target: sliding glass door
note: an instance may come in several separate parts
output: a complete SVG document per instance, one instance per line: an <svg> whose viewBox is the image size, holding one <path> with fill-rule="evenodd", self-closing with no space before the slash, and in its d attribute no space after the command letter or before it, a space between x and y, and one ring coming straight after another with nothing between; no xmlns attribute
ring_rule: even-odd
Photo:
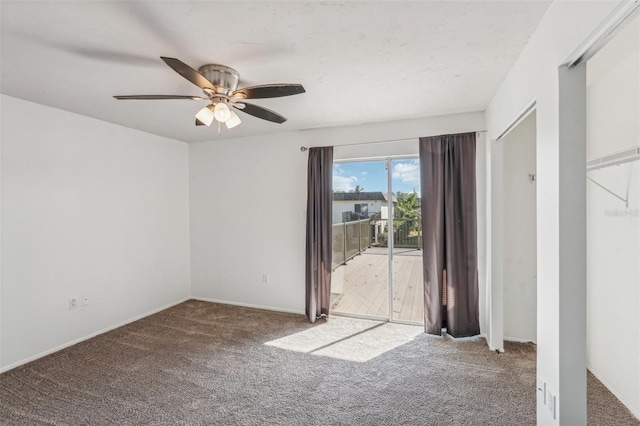
<svg viewBox="0 0 640 426"><path fill-rule="evenodd" d="M331 311L335 314L390 320L396 322L423 323L422 269L419 184L420 180L418 159L412 158L388 159L381 161L367 161L334 163L333 220L333 265Z"/></svg>
<svg viewBox="0 0 640 426"><path fill-rule="evenodd" d="M333 258L332 291L331 308L333 313L371 318L389 318L389 260L387 247L388 217L389 205L387 201L387 180L386 161L370 161L334 164L333 177Z"/></svg>
<svg viewBox="0 0 640 426"><path fill-rule="evenodd" d="M394 191L395 201L395 207L393 213L393 225L392 278L393 300L391 320L403 322L422 323L424 306L422 276L422 232L420 216L420 168L418 159L407 159L397 160L390 160L391 187Z"/></svg>

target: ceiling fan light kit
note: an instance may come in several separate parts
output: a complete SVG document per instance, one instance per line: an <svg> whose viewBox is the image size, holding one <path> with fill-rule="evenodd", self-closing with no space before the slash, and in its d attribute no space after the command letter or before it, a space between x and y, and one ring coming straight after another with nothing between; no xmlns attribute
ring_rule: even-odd
<svg viewBox="0 0 640 426"><path fill-rule="evenodd" d="M260 99L289 96L306 92L301 84L287 84L283 83L259 85L238 89L239 73L234 69L220 64L210 64L200 67L197 71L176 58L160 57L166 64L183 77L200 88L207 97L175 95L139 95L113 96L119 100L159 100L170 99L207 100L211 103L197 112L195 116L196 125L210 126L215 119L219 125L224 122L228 130L237 126L241 123L240 117L229 107L242 111L252 116L276 123L282 123L288 120L284 116L261 106L245 102L245 99Z"/></svg>
<svg viewBox="0 0 640 426"><path fill-rule="evenodd" d="M228 106L223 102L220 102L215 105L214 110L214 118L220 122L226 122L231 116L231 112Z"/></svg>
<svg viewBox="0 0 640 426"><path fill-rule="evenodd" d="M212 109L213 104L211 104L201 109L196 115L196 119L200 121L203 125L210 126L214 119L214 114L212 110L213 108Z"/></svg>
<svg viewBox="0 0 640 426"><path fill-rule="evenodd" d="M230 115L228 119L225 122L226 128L231 129L241 124L241 120L237 114L233 111L230 111Z"/></svg>

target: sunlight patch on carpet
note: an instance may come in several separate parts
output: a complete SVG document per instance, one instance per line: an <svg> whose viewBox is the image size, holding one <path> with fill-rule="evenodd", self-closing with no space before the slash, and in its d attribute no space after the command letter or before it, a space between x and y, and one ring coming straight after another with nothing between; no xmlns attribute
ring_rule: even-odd
<svg viewBox="0 0 640 426"><path fill-rule="evenodd" d="M313 328L265 343L266 345L282 349L356 362L366 362L412 340L423 332L423 328L419 326L398 324L376 321L332 316L328 322L317 325Z"/></svg>
<svg viewBox="0 0 640 426"><path fill-rule="evenodd" d="M386 323L380 326L335 343L313 352L314 355L325 356L338 359L359 362L366 362L410 341L423 332L423 328L419 326L406 325L400 324Z"/></svg>
<svg viewBox="0 0 640 426"><path fill-rule="evenodd" d="M266 345L293 351L308 353L349 337L381 324L380 321L369 320L332 316L328 321L318 320L322 322L309 329L265 343Z"/></svg>

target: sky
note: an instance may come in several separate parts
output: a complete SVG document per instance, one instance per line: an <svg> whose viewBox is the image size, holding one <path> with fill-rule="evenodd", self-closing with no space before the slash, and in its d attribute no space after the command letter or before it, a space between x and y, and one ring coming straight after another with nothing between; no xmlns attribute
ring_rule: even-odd
<svg viewBox="0 0 640 426"><path fill-rule="evenodd" d="M354 190L357 184L366 192L371 192L376 191L387 192L387 178L384 161L367 162L340 163L333 165L333 190L348 192ZM419 160L416 159L412 160L392 160L391 164L392 172L392 191L395 193L399 192L408 193L416 191L420 193L420 181Z"/></svg>

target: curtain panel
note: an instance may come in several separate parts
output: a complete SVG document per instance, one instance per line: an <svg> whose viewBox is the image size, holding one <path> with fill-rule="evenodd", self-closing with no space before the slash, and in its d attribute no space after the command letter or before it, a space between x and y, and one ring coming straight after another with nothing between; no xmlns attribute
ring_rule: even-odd
<svg viewBox="0 0 640 426"><path fill-rule="evenodd" d="M309 148L307 191L306 254L306 301L305 308L306 314L312 323L322 316L327 317L329 313L331 288L332 224L332 185L333 147Z"/></svg>
<svg viewBox="0 0 640 426"><path fill-rule="evenodd" d="M419 143L421 178L421 196L424 284L425 314L425 331L430 334L440 335L444 327L452 337L465 337L479 334L479 300L477 261L476 163L476 133L466 133L420 138Z"/></svg>

